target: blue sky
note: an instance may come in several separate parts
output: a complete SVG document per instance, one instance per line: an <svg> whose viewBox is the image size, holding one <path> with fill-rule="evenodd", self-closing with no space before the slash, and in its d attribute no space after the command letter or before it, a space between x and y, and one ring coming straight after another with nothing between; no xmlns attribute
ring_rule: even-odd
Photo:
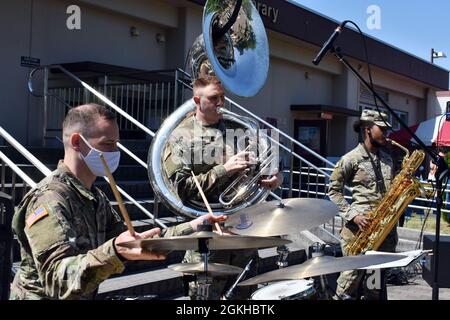
<svg viewBox="0 0 450 320"><path fill-rule="evenodd" d="M351 20L358 24L363 32L430 62L431 48L446 53L447 58L435 59L435 64L450 71L450 0L333 0L287 0L301 5L340 22L344 20ZM367 22L373 15L373 11L367 14L367 10L370 5L375 5L379 7L380 28L369 28Z"/></svg>

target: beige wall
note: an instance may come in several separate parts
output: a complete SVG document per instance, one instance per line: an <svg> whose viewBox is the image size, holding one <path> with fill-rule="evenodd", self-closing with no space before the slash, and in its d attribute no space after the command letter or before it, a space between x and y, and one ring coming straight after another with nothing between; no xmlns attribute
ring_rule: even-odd
<svg viewBox="0 0 450 320"><path fill-rule="evenodd" d="M271 58L268 78L262 90L254 97L245 99L236 97L232 98L242 105L247 107L253 112L264 118L269 116L277 119L279 128L289 134L292 134L294 119L302 119L299 113L292 112L290 109L291 105L302 104L331 104L333 92L332 87L332 76L321 71L315 70L307 67L274 57ZM306 72L309 74L309 78L304 77Z"/></svg>
<svg viewBox="0 0 450 320"><path fill-rule="evenodd" d="M69 30L66 26L66 21L69 16L65 9L74 2L57 0L20 0L18 1L2 1L0 5L0 13L2 21L7 28L0 28L0 38L9 39L2 48L0 55L4 63L2 69L4 75L0 80L0 99L2 105L12 109L14 113L3 112L1 124L21 142L30 145L39 145L42 139L42 100L29 96L26 87L28 69L20 66L20 55L41 58L41 65L60 63L90 61L149 70L166 69L166 43L156 43L156 33L167 34L167 27L176 27L178 22L178 8L169 7L162 2L148 1L129 1L125 6L123 1L87 1L75 2L81 7L81 30ZM140 37L130 37L130 26L136 26L140 32ZM42 82L36 81L35 86L42 90ZM91 6L95 2L99 6ZM174 52L180 51L175 47ZM126 13L119 13L122 9Z"/></svg>
<svg viewBox="0 0 450 320"><path fill-rule="evenodd" d="M450 101L450 91L446 91L448 92L441 92L440 95L437 96L437 102L439 106L436 111L438 111L439 109L440 113L438 114L442 114L446 113L446 106L448 101Z"/></svg>

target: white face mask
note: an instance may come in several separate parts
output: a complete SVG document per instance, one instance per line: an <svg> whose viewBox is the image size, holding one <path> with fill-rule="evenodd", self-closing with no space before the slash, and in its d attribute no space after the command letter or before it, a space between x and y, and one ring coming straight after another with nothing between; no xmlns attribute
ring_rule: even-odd
<svg viewBox="0 0 450 320"><path fill-rule="evenodd" d="M119 164L120 158L120 151L108 152L103 152L96 149L92 147L86 139L80 134L80 136L83 140L91 149L89 153L85 156L80 152L81 156L92 173L96 176L106 176L106 173L104 169L103 164L100 158L100 154L103 154L105 160L112 174L117 168Z"/></svg>

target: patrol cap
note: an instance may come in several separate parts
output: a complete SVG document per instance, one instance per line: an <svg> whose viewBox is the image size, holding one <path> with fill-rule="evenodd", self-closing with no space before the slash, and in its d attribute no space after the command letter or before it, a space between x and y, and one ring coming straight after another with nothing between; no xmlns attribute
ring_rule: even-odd
<svg viewBox="0 0 450 320"><path fill-rule="evenodd" d="M388 117L385 113L376 111L377 110L372 110L365 109L362 113L359 121L370 122L374 123L380 127L387 127L391 128L392 127L390 123L388 121Z"/></svg>

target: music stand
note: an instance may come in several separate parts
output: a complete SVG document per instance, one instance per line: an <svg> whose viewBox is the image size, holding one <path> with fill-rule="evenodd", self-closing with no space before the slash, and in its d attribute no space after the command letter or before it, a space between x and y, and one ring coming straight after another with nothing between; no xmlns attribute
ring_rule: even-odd
<svg viewBox="0 0 450 320"><path fill-rule="evenodd" d="M424 256L428 254L431 250L414 250L405 252L393 253L376 251L370 250L365 253L366 255L377 254L381 254L379 253L385 254L402 256L406 255L406 257L402 259L386 263L368 266L360 269L361 270L369 270L380 269L381 273L381 283L380 300L387 300L387 291L385 275L386 269L390 268L394 268L407 267L421 260Z"/></svg>

